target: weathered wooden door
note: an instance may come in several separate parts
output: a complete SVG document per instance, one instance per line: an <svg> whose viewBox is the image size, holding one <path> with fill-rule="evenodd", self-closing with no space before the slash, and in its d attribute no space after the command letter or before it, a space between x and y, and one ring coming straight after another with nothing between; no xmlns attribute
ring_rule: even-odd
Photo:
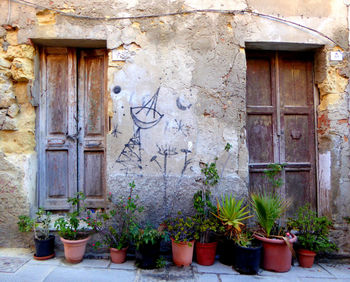
<svg viewBox="0 0 350 282"><path fill-rule="evenodd" d="M313 55L308 53L278 52L260 52L247 51L247 138L249 154L249 163L250 191L265 190L272 189L267 180L263 175L263 171L272 163L278 163L286 165L281 175L283 184L279 191L283 196L291 200L293 209L308 202L316 209L315 160L314 103L313 90L313 74L312 63Z"/></svg>
<svg viewBox="0 0 350 282"><path fill-rule="evenodd" d="M84 192L87 196L87 203L89 207L98 207L103 205L105 197L105 146L106 112L105 90L106 86L106 55L104 50L79 50L72 48L61 48L47 47L40 50L40 77L41 85L38 123L39 127L38 143L39 163L39 179L38 183L39 205L47 209L58 210L68 209L67 198L72 196L78 191Z"/></svg>

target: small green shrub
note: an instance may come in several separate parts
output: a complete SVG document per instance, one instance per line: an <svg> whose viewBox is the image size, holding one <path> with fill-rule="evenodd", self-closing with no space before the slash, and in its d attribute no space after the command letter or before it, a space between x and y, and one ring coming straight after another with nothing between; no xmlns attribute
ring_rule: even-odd
<svg viewBox="0 0 350 282"><path fill-rule="evenodd" d="M302 248L316 252L324 252L328 251L337 250L337 246L329 240L328 236L330 229L333 225L332 221L327 218L326 216L318 217L316 213L311 208L309 204L307 204L299 208L294 218L289 218L287 225L289 229L294 229L298 231L298 242Z"/></svg>

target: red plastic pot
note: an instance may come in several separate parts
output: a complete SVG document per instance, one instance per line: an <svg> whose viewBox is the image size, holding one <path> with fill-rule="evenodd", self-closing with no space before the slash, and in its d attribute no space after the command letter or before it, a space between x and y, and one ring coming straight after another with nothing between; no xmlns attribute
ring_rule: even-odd
<svg viewBox="0 0 350 282"><path fill-rule="evenodd" d="M302 249L297 250L298 256L299 265L302 267L307 268L311 268L313 265L316 254L315 252L308 250Z"/></svg>
<svg viewBox="0 0 350 282"><path fill-rule="evenodd" d="M255 234L254 237L262 242L263 246L263 260L262 267L266 270L278 272L285 272L289 271L291 267L292 255L291 251L283 239L272 239L259 236ZM293 233L292 238L288 240L292 247L297 238Z"/></svg>
<svg viewBox="0 0 350 282"><path fill-rule="evenodd" d="M202 265L207 266L214 264L215 260L216 251L218 243L217 242L207 243L202 243L196 242L195 249L196 247L196 255L198 264Z"/></svg>
<svg viewBox="0 0 350 282"><path fill-rule="evenodd" d="M174 239L171 238L172 242L172 251L173 261L176 266L189 266L192 262L193 256L194 244L195 240L187 242L182 242L176 243Z"/></svg>
<svg viewBox="0 0 350 282"><path fill-rule="evenodd" d="M128 247L126 247L119 250L115 248L110 248L110 256L112 263L120 264L125 262L126 260L126 256Z"/></svg>

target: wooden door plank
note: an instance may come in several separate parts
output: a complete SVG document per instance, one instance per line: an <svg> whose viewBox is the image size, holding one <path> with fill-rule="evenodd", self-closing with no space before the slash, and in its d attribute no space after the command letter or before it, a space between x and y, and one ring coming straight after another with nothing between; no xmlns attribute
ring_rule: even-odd
<svg viewBox="0 0 350 282"><path fill-rule="evenodd" d="M105 162L106 156L105 137L107 126L107 101L106 97L107 69L106 51L101 49L94 50L81 50L79 55L78 78L79 83L78 88L79 128L78 157L78 189L86 194L87 198L86 203L88 207L95 208L103 207L105 204L105 186L106 178L105 173L106 167Z"/></svg>
<svg viewBox="0 0 350 282"><path fill-rule="evenodd" d="M40 87L41 91L40 95L39 118L39 144L38 148L39 160L39 183L38 187L39 201L39 206L53 210L61 210L70 209L66 199L72 196L77 191L76 170L76 140L70 137L76 133L76 128L73 121L76 114L76 58L74 49L64 48L54 48L46 47L40 49L40 58L41 62L40 67Z"/></svg>

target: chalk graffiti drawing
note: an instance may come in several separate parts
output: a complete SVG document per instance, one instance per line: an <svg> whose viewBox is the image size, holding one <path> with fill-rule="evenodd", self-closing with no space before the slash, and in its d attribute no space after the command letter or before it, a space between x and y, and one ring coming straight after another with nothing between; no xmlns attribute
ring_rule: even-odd
<svg viewBox="0 0 350 282"><path fill-rule="evenodd" d="M126 171L131 168L137 168L142 169L142 157L141 150L142 152L141 134L141 130L146 130L151 128L158 124L164 115L160 113L157 109L157 104L160 87L156 92L151 99L141 106L134 107L130 107L130 113L135 127L133 136L129 140L127 144L125 144L124 148L118 157L116 162L123 165Z"/></svg>
<svg viewBox="0 0 350 282"><path fill-rule="evenodd" d="M116 124L113 129L111 133L116 139L120 133L121 134L123 133L119 131L118 128L118 124Z"/></svg>
<svg viewBox="0 0 350 282"><path fill-rule="evenodd" d="M176 99L176 104L178 108L179 109L183 111L184 111L191 108L192 104L187 105L189 106L184 106L183 103L182 99L179 97Z"/></svg>

